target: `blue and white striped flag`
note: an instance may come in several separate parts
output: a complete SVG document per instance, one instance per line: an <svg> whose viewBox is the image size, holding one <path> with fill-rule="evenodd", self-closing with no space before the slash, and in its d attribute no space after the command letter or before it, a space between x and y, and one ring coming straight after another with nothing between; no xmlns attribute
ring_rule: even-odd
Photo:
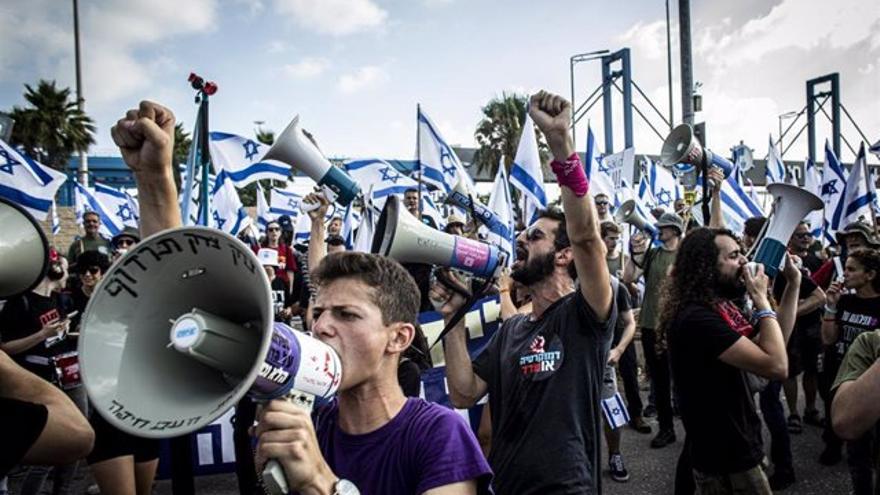
<svg viewBox="0 0 880 495"><path fill-rule="evenodd" d="M211 132L209 144L212 162L216 171L225 171L236 187L240 188L256 180L270 179L286 181L290 175L290 166L273 160L262 161L262 158L271 147L257 141L233 134L218 132Z"/></svg>
<svg viewBox="0 0 880 495"><path fill-rule="evenodd" d="M650 187L650 191L655 201L656 206L664 209L668 211L673 211L675 201L681 199L683 195L682 187L676 179L672 172L656 162L649 160L650 164L648 168L648 180Z"/></svg>
<svg viewBox="0 0 880 495"><path fill-rule="evenodd" d="M821 184L822 180L819 172L815 164L811 159L807 158L804 167L805 174L804 181L804 189L809 192L821 198ZM811 232L814 238L819 239L821 235L823 220L823 211L821 209L810 212L805 219L810 225Z"/></svg>
<svg viewBox="0 0 880 495"><path fill-rule="evenodd" d="M350 176L363 187L369 185L373 191L373 198L375 206L380 209L384 207L384 203L388 196L394 194L402 197L406 190L419 188L418 182L412 178L402 174L389 163L380 159L362 159L348 161L344 165ZM427 183L427 175L422 178Z"/></svg>
<svg viewBox="0 0 880 495"><path fill-rule="evenodd" d="M275 216L270 211L262 185L258 181L256 188L256 211L257 219L256 224L260 233L264 232L267 225L270 221L275 219Z"/></svg>
<svg viewBox="0 0 880 495"><path fill-rule="evenodd" d="M533 121L528 113L526 113L516 154L510 172L510 184L520 190L526 199L523 212L523 221L526 225L530 224L537 210L547 209L548 202L545 190L543 173Z"/></svg>
<svg viewBox="0 0 880 495"><path fill-rule="evenodd" d="M114 216L123 227L129 227L138 228L139 224L139 214L134 199L130 197L127 193L95 181L92 190L95 196L105 208L110 215Z"/></svg>
<svg viewBox="0 0 880 495"><path fill-rule="evenodd" d="M843 203L845 207L842 222L843 226L856 221L873 224L872 205L875 199L874 192L868 187L869 175L867 169L865 144L862 143L857 157L851 170L843 195Z"/></svg>
<svg viewBox="0 0 880 495"><path fill-rule="evenodd" d="M372 198L372 186L364 195L364 207L361 221L358 227L352 247L353 251L370 253L371 252L376 220L378 214L373 205Z"/></svg>
<svg viewBox="0 0 880 495"><path fill-rule="evenodd" d="M243 206L237 191L231 179L224 169L216 177L212 188L210 205L211 213L211 226L235 236L249 223L249 218L246 210Z"/></svg>
<svg viewBox="0 0 880 495"><path fill-rule="evenodd" d="M600 194L605 194L609 199L616 198L616 188L611 177L606 171L601 162L602 158L597 148L594 135L588 123L587 134L587 141L584 164L587 177L590 182L589 194L594 197ZM615 208L620 205L614 205Z"/></svg>
<svg viewBox="0 0 880 495"><path fill-rule="evenodd" d="M515 257L514 246L514 220L513 205L508 184L507 174L502 160L498 168L492 190L490 194L488 207L506 227L506 232L499 233L490 231L482 226L481 230L485 229L487 236L487 241L498 246L508 254L507 262L507 266L512 266Z"/></svg>
<svg viewBox="0 0 880 495"><path fill-rule="evenodd" d="M822 236L824 244L836 244L835 234L842 226L845 207L843 197L847 182L847 174L831 148L830 143L826 139L825 148L825 164L823 170L821 186L821 196L825 205L824 210L823 229Z"/></svg>
<svg viewBox="0 0 880 495"><path fill-rule="evenodd" d="M302 195L283 189L273 188L270 192L270 197L267 221L274 220L283 215L288 215L293 222L300 215L300 207L303 197Z"/></svg>
<svg viewBox="0 0 880 495"><path fill-rule="evenodd" d="M61 227L59 218L57 210L57 206L55 201L53 198L51 206L51 231L53 236L54 236L60 233Z"/></svg>
<svg viewBox="0 0 880 495"><path fill-rule="evenodd" d="M760 207L742 187L734 177L733 173L722 182L720 191L722 208L722 213L726 227L735 233L742 233L744 229L744 225L746 220L753 217L766 215ZM701 208L693 208L692 211L695 219L702 224L705 224L702 217ZM697 182L698 188L702 186L702 177L698 177Z"/></svg>
<svg viewBox="0 0 880 495"><path fill-rule="evenodd" d="M79 206L77 210L79 216L78 221L81 222L82 218L82 214L89 211L94 212L98 215L101 221L101 226L99 232L106 237L113 237L122 231L125 226L115 214L97 198L95 192L91 189L86 187L75 181L75 189L76 201Z"/></svg>
<svg viewBox="0 0 880 495"><path fill-rule="evenodd" d="M51 208L52 202L58 189L67 179L66 175L41 164L14 149L5 142L0 139L0 196L21 206L37 219L41 221L46 219Z"/></svg>
<svg viewBox="0 0 880 495"><path fill-rule="evenodd" d="M766 162L765 175L767 184L776 183L784 183L786 178L786 169L772 138L770 134L769 139L768 157Z"/></svg>
<svg viewBox="0 0 880 495"><path fill-rule="evenodd" d="M416 157L417 169L422 175L421 181L431 187L436 188L445 193L450 192L461 179L469 180L469 176L464 170L458 157L440 134L438 129L427 115L419 108L417 114L418 133L417 133L419 156Z"/></svg>

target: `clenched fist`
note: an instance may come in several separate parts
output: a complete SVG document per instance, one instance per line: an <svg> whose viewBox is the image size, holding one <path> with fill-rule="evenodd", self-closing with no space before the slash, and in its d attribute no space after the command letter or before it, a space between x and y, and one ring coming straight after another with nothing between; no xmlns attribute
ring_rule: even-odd
<svg viewBox="0 0 880 495"><path fill-rule="evenodd" d="M571 105L565 98L545 91L541 91L531 97L529 105L529 113L537 126L544 134L552 153L557 160L564 161L574 152L569 131L571 124Z"/></svg>
<svg viewBox="0 0 880 495"><path fill-rule="evenodd" d="M174 144L174 134L175 118L172 112L163 106L149 101L142 101L138 109L130 109L124 118L119 120L116 125L111 128L111 134L114 141L119 147L125 162L136 175L153 174L159 175L170 174L172 170L172 156Z"/></svg>

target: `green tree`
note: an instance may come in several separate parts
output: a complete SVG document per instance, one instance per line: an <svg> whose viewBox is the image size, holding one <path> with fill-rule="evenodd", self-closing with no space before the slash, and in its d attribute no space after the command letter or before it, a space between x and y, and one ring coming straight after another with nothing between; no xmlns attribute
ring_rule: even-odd
<svg viewBox="0 0 880 495"><path fill-rule="evenodd" d="M46 165L58 170L62 170L73 153L87 152L89 146L95 142L93 134L95 130L94 121L81 110L72 96L69 88L57 88L55 81L40 80L35 88L25 83L24 97L28 105L24 107L15 106L9 114L15 121L10 144L22 147L26 153Z"/></svg>
<svg viewBox="0 0 880 495"><path fill-rule="evenodd" d="M495 97L482 108L483 117L478 124L474 135L479 147L473 156L473 163L477 168L478 172L488 171L491 176L495 176L500 160L503 155L505 167L509 171L515 157L525 119L527 103L527 96L523 95L502 93L501 97ZM535 131L538 143L539 154L542 164L546 163L548 155L548 148L543 135L536 126Z"/></svg>
<svg viewBox="0 0 880 495"><path fill-rule="evenodd" d="M178 190L180 192L182 179L181 174L181 165L185 165L187 161L192 143L192 139L190 138L190 134L185 131L183 122L179 122L175 124L174 135L174 146L172 158L175 182Z"/></svg>

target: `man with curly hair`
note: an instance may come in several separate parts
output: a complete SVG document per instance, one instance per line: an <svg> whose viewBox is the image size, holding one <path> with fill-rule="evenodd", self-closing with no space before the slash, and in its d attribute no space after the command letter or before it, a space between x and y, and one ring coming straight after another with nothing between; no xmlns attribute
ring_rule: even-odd
<svg viewBox="0 0 880 495"><path fill-rule="evenodd" d="M762 266L757 265L755 270L746 269L746 258L732 233L727 230L700 228L691 232L681 244L661 302L658 331L660 344L668 343L674 380L678 388L682 418L687 434L676 480L678 485L691 481L686 476L691 473L699 494L744 493L771 494L767 478L760 467L763 451L760 436L760 426L746 372L774 380L785 380L787 373L786 343L793 327L801 274L789 257L783 273L788 282L777 317L768 294L769 283ZM752 302L752 313L742 311L738 305L747 296Z"/></svg>

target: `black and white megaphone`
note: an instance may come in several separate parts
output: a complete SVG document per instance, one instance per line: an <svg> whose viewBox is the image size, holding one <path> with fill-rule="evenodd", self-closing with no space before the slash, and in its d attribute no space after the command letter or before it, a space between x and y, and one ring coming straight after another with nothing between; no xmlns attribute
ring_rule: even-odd
<svg viewBox="0 0 880 495"><path fill-rule="evenodd" d="M247 394L260 401L287 397L305 408L334 395L341 381L342 369L339 357L331 347L273 320L273 306L269 281L256 255L243 243L222 231L201 227L188 227L161 232L145 239L114 263L96 288L83 315L79 345L80 373L94 409L114 426L133 435L151 438L168 438L192 432L214 421ZM285 479L277 462L271 461L264 472L264 481L273 493L286 493Z"/></svg>
<svg viewBox="0 0 880 495"><path fill-rule="evenodd" d="M464 181L460 180L448 195L446 200L447 202L460 207L473 214L476 219L488 228L488 230L499 235L504 238L510 238L510 229L496 214L476 199L474 194L466 187Z"/></svg>
<svg viewBox="0 0 880 495"><path fill-rule="evenodd" d="M28 291L37 285L45 276L49 264L48 242L43 230L30 213L20 206L0 197L0 229L4 234L0 239L0 301Z"/></svg>
<svg viewBox="0 0 880 495"><path fill-rule="evenodd" d="M377 223L371 249L373 253L389 257L403 263L420 263L440 265L469 272L477 276L486 277L492 276L499 266L503 266L509 254L492 245L459 236L448 234L425 225L407 211L401 208L398 198L392 194L387 200Z"/></svg>
<svg viewBox="0 0 880 495"><path fill-rule="evenodd" d="M265 154L262 160L275 160L289 165L301 171L315 181L323 190L326 197L331 203L336 202L344 206L348 205L359 193L360 187L347 173L344 169L332 165L303 132L299 123L298 114L280 135L270 149Z"/></svg>
<svg viewBox="0 0 880 495"><path fill-rule="evenodd" d="M709 167L714 166L722 169L725 178L730 176L733 171L733 164L725 158L714 153L710 150L702 147L694 132L693 128L688 124L681 124L673 129L664 141L661 151L661 163L665 166L675 168L680 171L685 171L679 166L682 164L695 170L699 170L704 159Z"/></svg>
<svg viewBox="0 0 880 495"><path fill-rule="evenodd" d="M755 245L754 261L764 265L766 274L770 277L775 277L784 265L784 258L789 240L797 226L810 212L825 207L823 202L817 195L793 185L777 183L767 185L767 191L774 199L771 213Z"/></svg>
<svg viewBox="0 0 880 495"><path fill-rule="evenodd" d="M615 213L614 218L615 222L620 223L627 223L648 234L652 237L657 237L659 233L658 229L646 218L638 210L636 201L631 199L622 203Z"/></svg>

